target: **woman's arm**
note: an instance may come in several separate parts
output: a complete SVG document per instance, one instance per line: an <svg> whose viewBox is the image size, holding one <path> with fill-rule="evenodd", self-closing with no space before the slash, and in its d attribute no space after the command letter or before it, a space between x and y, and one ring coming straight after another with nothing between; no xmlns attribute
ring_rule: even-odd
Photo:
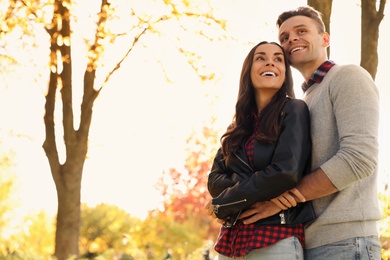
<svg viewBox="0 0 390 260"><path fill-rule="evenodd" d="M244 180L248 178L252 175L254 171L246 160L246 155L244 149L240 147L236 152L229 162L229 166L226 166L221 149L218 150L213 163L211 171L208 176L208 189L212 197L216 197L223 191L227 188L234 186L235 184Z"/></svg>
<svg viewBox="0 0 390 260"><path fill-rule="evenodd" d="M287 102L284 109L285 113L285 117L281 126L281 132L270 163L264 170L254 172L251 176L223 190L212 202L213 205L219 205L231 202L246 200L241 206L248 206L257 201L265 201L276 197L286 191L295 187L307 168L309 162L311 151L310 126L310 121L308 108L304 102L300 100L292 100ZM229 210L227 206L225 209L220 208L226 215Z"/></svg>

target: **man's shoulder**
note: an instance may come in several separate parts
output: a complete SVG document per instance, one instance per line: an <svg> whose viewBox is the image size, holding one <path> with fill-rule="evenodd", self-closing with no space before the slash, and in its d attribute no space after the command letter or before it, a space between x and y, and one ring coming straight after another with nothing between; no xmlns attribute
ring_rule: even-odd
<svg viewBox="0 0 390 260"><path fill-rule="evenodd" d="M357 74L362 74L360 75L371 77L369 73L362 67L358 65L354 64L335 64L330 70L328 73L330 74L328 75L336 75L344 77L352 77Z"/></svg>
<svg viewBox="0 0 390 260"><path fill-rule="evenodd" d="M352 64L347 64L343 65L337 65L333 66L324 79L323 84L327 86L327 89L330 89L331 92L340 94L345 92L346 98L350 99L353 93L360 95L363 93L368 96L368 92L373 93L377 96L378 92L376 85L370 74L365 69L358 65Z"/></svg>

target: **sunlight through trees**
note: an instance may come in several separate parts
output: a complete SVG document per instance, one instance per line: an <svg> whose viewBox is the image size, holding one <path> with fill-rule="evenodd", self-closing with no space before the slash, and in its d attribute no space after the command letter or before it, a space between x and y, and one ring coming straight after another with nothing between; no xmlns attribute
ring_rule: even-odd
<svg viewBox="0 0 390 260"><path fill-rule="evenodd" d="M99 1L29 0L6 0L0 2L0 107L2 111L0 134L0 167L0 258L12 255L16 259L48 259L55 256L60 260L72 255L81 256L85 258L99 255L106 258L162 259L168 251L177 259L199 259L205 249L212 249L219 225L206 215L203 207L210 198L206 188L207 176L222 133L230 119L237 91L239 69L247 48L260 39L272 40L275 33L274 21L278 12L307 3L331 3L332 1L283 0L270 9L264 8L266 1L209 0L205 1L172 0L103 0ZM360 17L361 4L365 5L364 19L375 23L362 23L365 36L347 41L348 46L344 48L332 44L332 54L336 59L362 42L362 53L355 52L350 56L362 58L361 64L369 68L381 93L389 93L383 68L387 68L388 40L376 31L385 21L387 27L381 27L380 33L387 31L388 21L382 20L386 1L356 0L342 3L334 1L329 15L336 43L344 42L353 28L341 26L350 22L356 27L355 19L345 19L346 8ZM384 259L390 259L389 203L388 190L378 195L383 205L383 219L379 224ZM388 150L388 119L383 120L382 158ZM382 186L388 185L388 162L381 158ZM19 183L23 184L25 209L18 213ZM382 110L387 111L389 96L382 95ZM334 13L342 13L342 24L334 17ZM12 139L10 152L3 143ZM144 217L133 215L145 211ZM379 51L379 62L374 58ZM300 82L294 83L299 89ZM13 214L21 214L16 219Z"/></svg>

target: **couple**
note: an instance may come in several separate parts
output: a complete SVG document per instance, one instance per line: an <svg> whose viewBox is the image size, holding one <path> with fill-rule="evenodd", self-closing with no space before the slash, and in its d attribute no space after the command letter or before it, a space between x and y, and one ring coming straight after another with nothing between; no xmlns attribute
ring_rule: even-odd
<svg viewBox="0 0 390 260"><path fill-rule="evenodd" d="M235 114L233 121L221 138L221 147L216 155L208 180L208 189L213 198L207 206L209 214L217 218L222 224L215 249L218 253L218 259L308 259L312 260L331 259L382 259L376 223L381 217L378 205L376 184L378 144L378 93L375 85L369 74L357 65L338 65L328 59L326 50L329 45L329 35L325 30L321 14L309 6L281 13L277 21L279 43L260 42L247 55L242 68ZM305 93L303 100L294 99L290 64L300 72L306 81L302 86Z"/></svg>

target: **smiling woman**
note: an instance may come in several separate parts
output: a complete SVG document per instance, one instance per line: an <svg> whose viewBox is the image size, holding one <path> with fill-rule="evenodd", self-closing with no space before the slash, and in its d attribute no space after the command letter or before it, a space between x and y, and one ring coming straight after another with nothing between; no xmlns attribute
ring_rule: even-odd
<svg viewBox="0 0 390 260"><path fill-rule="evenodd" d="M266 100L269 101L274 94L279 90L285 80L286 80L284 76L286 72L286 63L282 49L277 44L271 43L273 44L261 45L255 50L254 59L251 70L251 74L252 84L254 85L254 89L257 103L263 107L258 107L260 112L269 102L262 102ZM289 76L291 76L291 72L289 71ZM269 48L265 49L265 45ZM263 100L257 100L258 98Z"/></svg>
<svg viewBox="0 0 390 260"><path fill-rule="evenodd" d="M222 145L216 156L210 173L208 177L208 189L213 198L212 205L208 205L210 214L215 215L222 220L226 220L221 229L215 248L219 254L219 259L231 259L246 256L255 259L264 259L287 258L293 254L299 259L303 259L303 223L312 219L289 218L290 212L284 212L269 200L295 187L299 181L308 170L311 151L309 110L302 100L295 99L291 70L282 47L276 43L263 41L253 47L247 55L242 66L238 95L235 114L229 128L221 137ZM268 203L273 209L270 218L262 219L245 223L257 216L251 206L255 203ZM304 208L312 212L311 204L303 203L300 208ZM247 244L256 245L248 248ZM290 209L295 212L296 208Z"/></svg>

